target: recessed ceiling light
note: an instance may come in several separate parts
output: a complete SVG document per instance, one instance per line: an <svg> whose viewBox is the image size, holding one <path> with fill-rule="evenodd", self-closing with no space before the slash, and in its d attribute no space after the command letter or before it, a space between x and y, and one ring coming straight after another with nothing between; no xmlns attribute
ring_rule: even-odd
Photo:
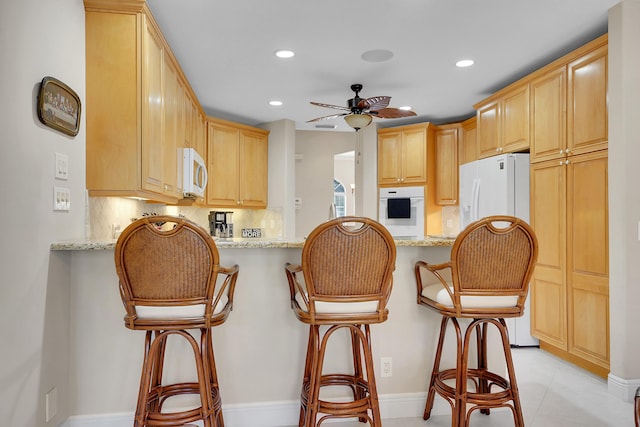
<svg viewBox="0 0 640 427"><path fill-rule="evenodd" d="M412 109L412 107L410 106L402 106L398 108L401 110L407 110L407 111Z"/></svg>
<svg viewBox="0 0 640 427"><path fill-rule="evenodd" d="M393 57L393 52L383 49L376 49L374 50L370 50L363 53L361 57L364 61L371 62L383 62L389 60Z"/></svg>
<svg viewBox="0 0 640 427"><path fill-rule="evenodd" d="M283 105L283 101L273 100L268 103L272 106L279 106Z"/></svg>
<svg viewBox="0 0 640 427"><path fill-rule="evenodd" d="M466 59L456 62L456 66L461 68L468 67L474 64L474 60L469 59Z"/></svg>
<svg viewBox="0 0 640 427"><path fill-rule="evenodd" d="M294 56L295 54L293 51L289 50L279 50L275 52L275 55L280 58L290 58Z"/></svg>

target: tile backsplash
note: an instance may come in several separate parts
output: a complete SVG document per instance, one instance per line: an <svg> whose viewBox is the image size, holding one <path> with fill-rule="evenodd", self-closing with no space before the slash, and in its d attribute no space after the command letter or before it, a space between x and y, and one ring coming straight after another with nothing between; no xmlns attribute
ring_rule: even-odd
<svg viewBox="0 0 640 427"><path fill-rule="evenodd" d="M208 218L211 211L222 210L233 212L234 233L235 237L241 237L241 228L262 228L264 238L281 238L283 230L281 209L274 208L259 210L206 208L189 206L169 206L162 204L154 204L139 200L115 197L87 197L87 216L85 226L87 239L100 241L109 240L115 240L121 231L133 221L146 213L181 215L210 231Z"/></svg>
<svg viewBox="0 0 640 427"><path fill-rule="evenodd" d="M442 234L449 236L455 236L460 233L459 206L443 206L442 211Z"/></svg>

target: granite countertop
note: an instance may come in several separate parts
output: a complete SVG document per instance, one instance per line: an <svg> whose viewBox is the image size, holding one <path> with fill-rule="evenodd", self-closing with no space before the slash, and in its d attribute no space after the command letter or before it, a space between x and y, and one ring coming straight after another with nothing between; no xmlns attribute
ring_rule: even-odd
<svg viewBox="0 0 640 427"><path fill-rule="evenodd" d="M215 239L217 247L221 249L264 248L302 248L304 244L304 239L289 240L275 239L228 238L230 239ZM74 241L53 242L49 249L59 251L114 250L116 245L115 241L74 240ZM413 239L411 240L395 240L397 247L420 247L443 246L452 246L455 238L443 237L428 237L422 240Z"/></svg>

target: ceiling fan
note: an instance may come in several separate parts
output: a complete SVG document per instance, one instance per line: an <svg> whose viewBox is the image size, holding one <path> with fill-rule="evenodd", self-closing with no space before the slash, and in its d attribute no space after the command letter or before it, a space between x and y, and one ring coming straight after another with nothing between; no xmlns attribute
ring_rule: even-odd
<svg viewBox="0 0 640 427"><path fill-rule="evenodd" d="M344 116L346 123L357 131L365 127L371 123L373 117L392 119L416 116L416 112L388 107L391 97L387 96L379 96L367 98L361 98L358 96L363 87L362 84L352 84L351 88L355 93L354 98L347 100L347 107L315 102L309 102L314 105L341 110L346 112L316 118L306 122L308 123L318 121L331 119Z"/></svg>

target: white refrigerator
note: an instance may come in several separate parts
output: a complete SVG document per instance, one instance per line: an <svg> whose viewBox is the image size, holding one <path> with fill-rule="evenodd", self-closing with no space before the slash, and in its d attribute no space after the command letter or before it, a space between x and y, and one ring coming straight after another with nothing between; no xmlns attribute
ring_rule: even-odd
<svg viewBox="0 0 640 427"><path fill-rule="evenodd" d="M462 229L472 222L484 217L494 215L508 215L517 217L529 222L529 154L521 153L505 154L479 160L461 165L459 169L459 176L460 224ZM530 315L529 298L526 299L524 316L507 320L511 346L536 346L540 343L530 333Z"/></svg>

